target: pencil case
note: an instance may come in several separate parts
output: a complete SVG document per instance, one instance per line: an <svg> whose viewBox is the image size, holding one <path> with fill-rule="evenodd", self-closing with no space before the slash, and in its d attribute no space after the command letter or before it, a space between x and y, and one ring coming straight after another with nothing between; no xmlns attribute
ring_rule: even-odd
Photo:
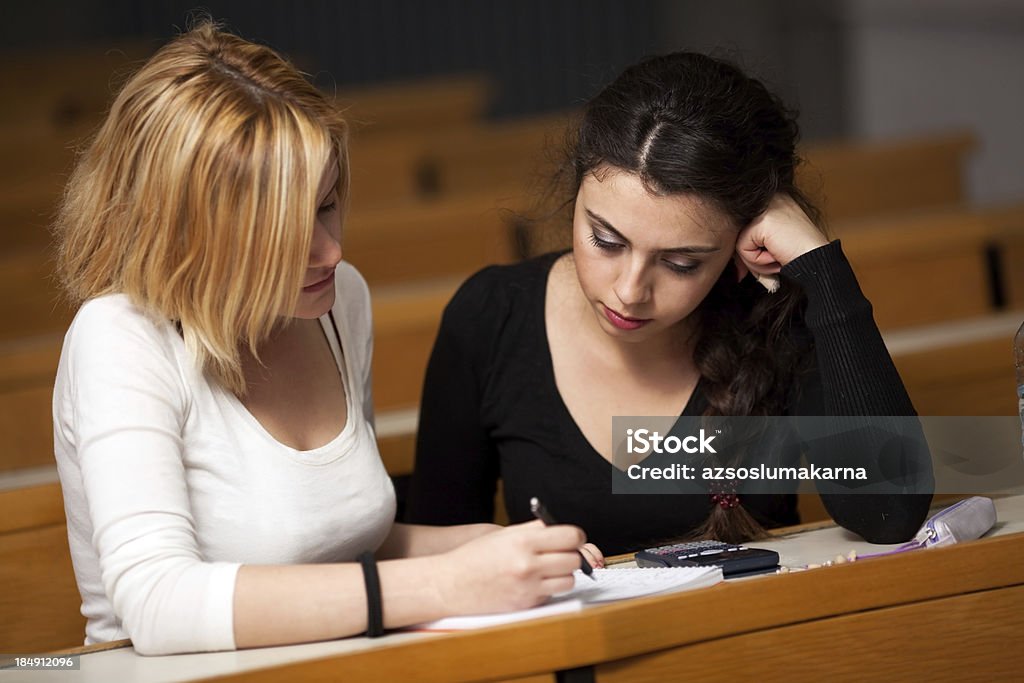
<svg viewBox="0 0 1024 683"><path fill-rule="evenodd" d="M946 546L961 542L979 538L992 528L996 521L996 513L993 501L989 498L975 496L961 501L937 513L927 520L913 539L893 549L866 555L858 555L858 559L881 557L912 550Z"/></svg>
<svg viewBox="0 0 1024 683"><path fill-rule="evenodd" d="M912 542L921 547L941 547L960 542L980 538L996 524L996 512L994 504L990 498L975 496L961 501L937 513L926 521Z"/></svg>

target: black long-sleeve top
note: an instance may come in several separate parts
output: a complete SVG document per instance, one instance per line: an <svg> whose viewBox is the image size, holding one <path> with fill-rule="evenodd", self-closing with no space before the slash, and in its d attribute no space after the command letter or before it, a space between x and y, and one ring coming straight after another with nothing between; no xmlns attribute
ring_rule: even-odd
<svg viewBox="0 0 1024 683"><path fill-rule="evenodd" d="M559 254L550 254L516 264L485 268L463 284L446 309L426 374L417 439L417 454L406 519L414 523L449 524L491 521L497 480L501 477L508 517L514 523L531 519L528 500L537 495L560 522L578 524L606 554L623 553L679 537L698 527L708 516L713 503L708 495L625 495L612 493L613 478L625 476L593 449L575 423L557 390L546 331L544 304L548 275ZM870 303L864 297L837 240L788 263L780 274L802 287L808 299L804 322L814 347L814 367L793 380L799 384L794 415L838 415L911 416L916 414L873 320ZM931 495L844 494L823 496L826 507L837 522L872 542L895 543L914 535L926 515ZM744 496L743 505L766 528L797 523L796 497L790 494ZM709 404L699 381L682 416L700 416Z"/></svg>

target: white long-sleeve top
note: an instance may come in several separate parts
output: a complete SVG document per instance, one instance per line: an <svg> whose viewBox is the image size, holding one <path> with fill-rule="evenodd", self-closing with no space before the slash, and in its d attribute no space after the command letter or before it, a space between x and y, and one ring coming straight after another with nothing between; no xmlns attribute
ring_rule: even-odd
<svg viewBox="0 0 1024 683"><path fill-rule="evenodd" d="M63 492L71 554L87 620L85 644L127 637L144 654L233 649L233 597L236 574L240 564L284 564L350 561L363 551L376 549L389 532L395 511L394 490L380 460L374 436L370 379L372 340L371 313L366 283L354 268L344 262L337 267L334 315L344 354L327 315L320 320L344 381L349 408L345 428L332 442L311 451L298 451L275 440L234 396L200 373L172 322L149 318L123 295L104 296L84 303L67 332L56 378L53 401L55 453Z"/></svg>

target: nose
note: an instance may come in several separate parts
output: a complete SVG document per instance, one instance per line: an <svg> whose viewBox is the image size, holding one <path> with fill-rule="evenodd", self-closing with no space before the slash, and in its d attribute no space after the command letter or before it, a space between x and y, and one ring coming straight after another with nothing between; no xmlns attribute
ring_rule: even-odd
<svg viewBox="0 0 1024 683"><path fill-rule="evenodd" d="M332 231L319 220L317 219L312 237L310 247L309 268L333 268L342 260L342 252L340 236Z"/></svg>
<svg viewBox="0 0 1024 683"><path fill-rule="evenodd" d="M629 259L615 282L614 291L620 302L626 307L642 305L648 302L651 296L651 288L648 269L641 255L638 254Z"/></svg>

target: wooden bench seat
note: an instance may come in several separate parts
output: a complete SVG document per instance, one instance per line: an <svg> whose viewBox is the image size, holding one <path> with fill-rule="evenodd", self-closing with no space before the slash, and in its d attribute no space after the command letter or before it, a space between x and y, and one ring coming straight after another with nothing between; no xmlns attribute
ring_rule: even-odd
<svg viewBox="0 0 1024 683"><path fill-rule="evenodd" d="M400 408L415 408L419 403L425 371L444 308L462 280L457 279L440 279L431 283L412 286L401 286L373 292L374 332L373 384L375 405L378 411Z"/></svg>
<svg viewBox="0 0 1024 683"><path fill-rule="evenodd" d="M81 645L84 640L85 619L80 613L81 600L77 588L71 563L61 494L58 483L11 490L0 490L0 584L5 588L0 594L0 642L8 653L38 653Z"/></svg>
<svg viewBox="0 0 1024 683"><path fill-rule="evenodd" d="M0 129L12 126L28 126L47 131L83 131L99 123L115 93L128 74L135 70L152 51L152 47L139 43L129 43L116 46L83 46L78 48L35 50L6 55L5 67L0 74L0 98L5 104L0 110Z"/></svg>
<svg viewBox="0 0 1024 683"><path fill-rule="evenodd" d="M817 200L829 220L838 221L893 212L963 205L968 197L963 181L966 159L976 145L972 134L958 131L915 138L865 142L855 141L813 144L800 150L808 162L798 170L798 184ZM403 143L407 148L423 147L424 158L416 171L427 184L422 191L444 195L470 192L532 200L548 189L555 169L566 161L567 132L578 112L562 112L430 134L428 141L409 135Z"/></svg>
<svg viewBox="0 0 1024 683"><path fill-rule="evenodd" d="M488 261L501 260L507 246L497 247L493 239L502 234L499 220L486 227L476 219L467 221L462 239L444 210L438 207L431 224L419 210L399 211L406 222L379 223L367 212L362 227L352 226L352 246L345 255L358 263L371 281L376 329L374 368L376 405L380 411L418 406L423 375L444 306L465 276ZM985 211L916 212L882 221L848 222L836 227L865 292L873 303L875 316L884 333L928 325L974 319L995 314L988 264L990 247L1007 232L993 229ZM28 328L37 339L20 343L17 325L6 328L8 344L0 345L0 426L9 436L10 454L0 459L0 468L20 468L39 463L23 454L42 453L47 463L50 457L49 399L61 337L71 313L54 303L55 294L31 283L43 281L39 264L17 264L0 270L0 280L12 295L0 298L0 311L7 310L4 321L35 325ZM467 234L479 239L459 265L444 261L451 246L430 252L431 239L457 245ZM922 372L943 373L942 364L921 360ZM3 367L13 368L16 375L6 375ZM450 270L448 276L423 279ZM412 282L401 283L405 276L413 277ZM908 377L908 386L918 382Z"/></svg>
<svg viewBox="0 0 1024 683"><path fill-rule="evenodd" d="M432 126L386 124L378 134L357 130L351 141L352 204L354 212L467 194L489 197L496 205L512 200L518 206L532 207L550 189L554 169L565 160L565 133L575 112L562 112L509 121L485 124L468 115ZM804 152L810 163L800 171L800 184L820 201L829 219L835 221L900 211L962 204L966 196L961 180L964 161L973 144L969 134L957 133L915 139L865 143L852 142L810 146ZM23 161L11 165L13 175L0 188L0 247L34 243L47 236L39 230L38 216L51 217L73 157L75 138L49 132L44 135L0 128L0 150ZM28 237L11 234L28 229ZM376 106L367 101L367 112Z"/></svg>
<svg viewBox="0 0 1024 683"><path fill-rule="evenodd" d="M981 212L992 233L991 238L999 256L999 267L1002 278L1002 292L1007 308L1024 309L1024 202L1007 205L985 208Z"/></svg>
<svg viewBox="0 0 1024 683"><path fill-rule="evenodd" d="M485 196L494 201L512 199L521 204L532 199L533 192L545 190L553 162L561 162L568 113L557 113L501 122L487 123L480 122L430 129L397 130L386 136L367 136L357 132L351 140L352 192L352 207L392 206L396 203L469 195Z"/></svg>
<svg viewBox="0 0 1024 683"><path fill-rule="evenodd" d="M74 315L64 299L53 273L52 254L44 244L0 253L0 343L51 334L62 333L67 327Z"/></svg>
<svg viewBox="0 0 1024 683"><path fill-rule="evenodd" d="M566 132L576 112L557 112L470 128L454 129L431 137L425 146L425 176L436 184L435 189L440 195L499 193L498 197L531 200L533 195L546 190L553 169L565 160Z"/></svg>
<svg viewBox="0 0 1024 683"><path fill-rule="evenodd" d="M462 74L362 86L344 86L335 93L325 93L334 99L353 131L353 137L360 139L389 136L396 133L418 130L428 132L480 122L490 104L494 90L490 79L482 74Z"/></svg>
<svg viewBox="0 0 1024 683"><path fill-rule="evenodd" d="M840 238L865 293L873 303L876 321L883 331L928 324L949 322L993 314L1002 308L1024 309L1024 203L984 209L954 208L913 211L873 218L837 222L832 226L834 235Z"/></svg>
<svg viewBox="0 0 1024 683"><path fill-rule="evenodd" d="M62 337L56 334L44 337L16 342L0 343L0 432L5 436L0 455L0 472L53 464L53 451L51 403L53 384L60 352Z"/></svg>
<svg viewBox="0 0 1024 683"><path fill-rule="evenodd" d="M465 277L487 265L515 261L517 256L507 212L496 208L488 197L468 196L408 206L355 212L346 220L343 249L345 258L361 272L371 286L414 282L442 277Z"/></svg>
<svg viewBox="0 0 1024 683"><path fill-rule="evenodd" d="M976 146L975 136L967 132L952 132L911 138L864 142L854 141L808 145L801 151L808 163L798 169L798 183L820 207L829 220L835 221L910 210L962 205L968 196L963 181L967 157Z"/></svg>
<svg viewBox="0 0 1024 683"><path fill-rule="evenodd" d="M834 235L840 238L864 292L874 306L875 319L882 330L912 326L984 315L995 311L996 304L988 253L992 240L993 231L982 213L961 209L914 212L858 221L848 221L834 226Z"/></svg>
<svg viewBox="0 0 1024 683"><path fill-rule="evenodd" d="M966 320L890 332L884 335L895 364L920 415L951 416L1017 415L1017 410L1013 361L1013 336L1024 317L1024 309Z"/></svg>

